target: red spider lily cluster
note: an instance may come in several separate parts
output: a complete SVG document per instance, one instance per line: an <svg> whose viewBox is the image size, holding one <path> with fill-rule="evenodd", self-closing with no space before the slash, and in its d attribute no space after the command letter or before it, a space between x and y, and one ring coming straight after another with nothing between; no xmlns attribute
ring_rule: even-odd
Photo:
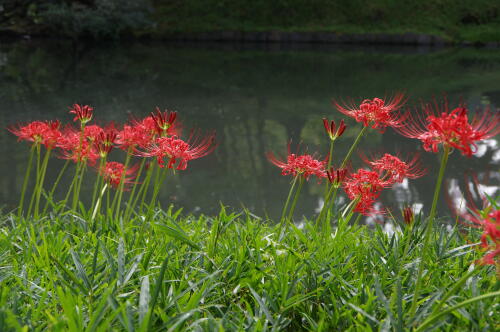
<svg viewBox="0 0 500 332"><path fill-rule="evenodd" d="M40 161L40 146L45 146L47 150L45 159L48 159L49 153L55 151L58 158L74 162L77 166L74 180L72 184L76 205L78 201L78 194L82 177L87 165L93 166L102 181L112 187L122 191L130 185L139 183L138 165L130 167L129 160L138 157L142 158L141 164L147 161L145 167L151 172L151 162L150 157L155 158L160 167L172 168L177 165L176 170L185 170L189 161L205 156L213 151L215 147L215 134L212 133L204 137L194 130L186 141L181 138L181 127L177 120L177 112L171 111L162 111L158 108L148 116L143 119L134 119L120 127L112 122L104 126L89 123L93 120L93 108L87 105L74 104L68 113L76 115L73 120L81 125L77 128L70 124L63 125L58 121L35 121L26 124L14 126L8 129L22 141L31 142L33 147L32 152L36 150ZM108 160L113 149L119 149L127 152L126 163ZM35 190L42 190L46 167L46 163L37 168L37 181L42 182L35 185ZM97 182L95 188L100 187ZM34 195L38 197L39 193Z"/></svg>
<svg viewBox="0 0 500 332"><path fill-rule="evenodd" d="M375 203L383 189L390 187L396 183L402 183L405 178L414 179L418 178L426 174L426 169L422 167L418 154L416 154L408 161L402 161L399 157L386 153L381 157L376 159L370 160L364 156L362 157L367 164L371 167L371 170L361 169L351 175L344 183L344 189L347 195L350 199L359 201L355 207L354 211L365 215L369 215L377 213L383 213L383 210L377 210L373 209L373 204Z"/></svg>
<svg viewBox="0 0 500 332"><path fill-rule="evenodd" d="M352 203L349 207L354 211L366 216L385 213L383 209L375 209L374 205L383 190L407 179L416 179L426 175L427 169L421 164L419 153L414 153L405 158L398 154L394 155L387 153L377 156L368 157L361 155L362 159L370 169L361 168L352 172L348 166L350 157L364 132L368 127L383 133L388 127L405 136L421 140L426 151L437 152L440 145L446 147L448 152L453 148L459 150L465 155L470 156L475 151L477 142L500 133L500 113L494 113L488 110L471 117L464 105L450 111L446 98L443 103L425 104L418 110L402 110L407 98L401 93L396 93L393 97L386 99L377 98L361 100L360 104L332 102L339 112L353 118L364 125L355 142L342 162L336 162L333 157L334 142L342 137L347 128L343 119L335 120L323 119L323 125L331 143L330 152L324 160L317 158L317 154L305 154L291 153L288 147L288 155L285 160L278 159L272 152L268 152L267 156L271 163L282 169L281 174L307 180L313 174L320 180L324 177L328 178L327 190L325 192L325 206L330 209L337 195L337 188L342 187ZM411 224L414 219L414 212L409 208L403 210L405 224ZM336 168L331 166L335 164L341 165ZM294 189L294 181L289 197ZM320 216L324 217L323 210Z"/></svg>
<svg viewBox="0 0 500 332"><path fill-rule="evenodd" d="M469 118L469 110L463 105L450 110L448 102L446 98L442 103L435 102L431 104L424 104L421 109L408 112L408 120L402 125L395 130L406 137L419 139L423 144L425 150L431 152L437 153L440 146L456 149L460 151L463 155L471 157L477 148L476 142L492 137L500 133L500 113L497 111L491 111L489 108Z"/></svg>

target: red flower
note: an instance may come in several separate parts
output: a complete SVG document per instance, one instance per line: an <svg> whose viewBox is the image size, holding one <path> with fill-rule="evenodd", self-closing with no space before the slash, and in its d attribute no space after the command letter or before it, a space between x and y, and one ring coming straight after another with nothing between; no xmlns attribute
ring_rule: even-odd
<svg viewBox="0 0 500 332"><path fill-rule="evenodd" d="M151 142L152 138L149 131L143 126L138 124L134 125L124 125L123 129L119 133L116 142L119 148L124 150L128 150L130 148L140 147L144 147L148 146Z"/></svg>
<svg viewBox="0 0 500 332"><path fill-rule="evenodd" d="M397 182L400 183L406 178L414 179L422 176L426 174L427 170L423 168L420 163L420 159L418 154L414 154L412 159L408 161L402 161L399 157L385 153L382 157L372 161L368 160L366 156L362 155L363 160L370 165L373 170L379 172L379 177L385 181L387 185L391 185Z"/></svg>
<svg viewBox="0 0 500 332"><path fill-rule="evenodd" d="M118 132L113 125L107 127L104 131L100 132L93 143L99 154L103 158L107 156L112 150L117 139Z"/></svg>
<svg viewBox="0 0 500 332"><path fill-rule="evenodd" d="M93 134L98 135L97 130L91 129L92 133L92 140L86 138L82 139L80 131L68 125L63 131L62 136L57 145L57 146L63 150L61 158L66 159L70 159L76 162L89 162L92 166L100 156L93 142L97 137L97 135L94 139ZM103 132L102 127L100 132Z"/></svg>
<svg viewBox="0 0 500 332"><path fill-rule="evenodd" d="M173 168L178 161L176 169L179 170L185 170L187 166L188 161L206 156L215 149L215 132L203 138L193 133L186 142L176 136L162 137L157 138L155 144L149 147L147 152L142 154L142 156L151 157L156 157L160 166L161 167L165 167L164 158L168 158L167 168Z"/></svg>
<svg viewBox="0 0 500 332"><path fill-rule="evenodd" d="M486 218L483 219L483 234L481 238L481 242L483 247L490 251L483 257L482 262L485 264L495 264L495 257L500 255L500 210L496 209L496 210L488 214Z"/></svg>
<svg viewBox="0 0 500 332"><path fill-rule="evenodd" d="M173 111L169 111L167 110L163 112L162 113L158 107L156 109L156 114L153 112L151 112L151 117L155 122L156 128L158 135L163 136L167 135L168 134L168 130L173 127L177 116L177 112Z"/></svg>
<svg viewBox="0 0 500 332"><path fill-rule="evenodd" d="M133 182L134 177L133 175L136 171L137 167L133 167L126 169L125 168L124 164L117 162L107 162L100 170L100 175L103 176L104 180L114 188L118 188L123 176L123 181L124 185L128 184Z"/></svg>
<svg viewBox="0 0 500 332"><path fill-rule="evenodd" d="M97 125L89 125L84 128L84 137L91 142L97 140L100 135L105 133L105 130L101 127Z"/></svg>
<svg viewBox="0 0 500 332"><path fill-rule="evenodd" d="M299 155L290 152L290 143L288 146L288 154L286 162L278 160L272 152L267 152L267 157L270 162L282 169L282 175L291 175L295 176L300 175L307 180L311 175L315 175L319 180L327 176L325 169L326 165L326 161L321 161L314 158L314 155L305 154Z"/></svg>
<svg viewBox="0 0 500 332"><path fill-rule="evenodd" d="M351 101L351 105L341 105L334 100L334 104L339 111L344 114L353 118L358 122L362 122L364 126L368 127L369 126L382 132L384 131L386 127L399 127L406 117L406 115L402 115L398 110L402 107L406 100L404 94L400 93L396 93L393 97L386 102L385 100L378 98L363 100L359 106L355 106Z"/></svg>
<svg viewBox="0 0 500 332"><path fill-rule="evenodd" d="M87 123L88 122L92 119L93 113L93 109L92 107L88 105L84 105L74 104L69 113L75 114L73 121L77 121L78 120L83 124Z"/></svg>
<svg viewBox="0 0 500 332"><path fill-rule="evenodd" d="M343 186L346 193L351 200L359 200L353 211L361 213L364 215L371 215L377 212L373 208L373 204L378 198L383 188L388 185L380 178L377 172L360 169L355 173L351 174L349 178L345 181Z"/></svg>
<svg viewBox="0 0 500 332"><path fill-rule="evenodd" d="M500 209L495 209L489 213L477 210L473 210L471 214L463 214L467 217L467 221L471 222L470 226L483 229L483 233L481 237L481 246L487 250L487 254L481 259L480 263L485 264L495 264L495 257L500 255ZM487 211L492 207L484 209Z"/></svg>
<svg viewBox="0 0 500 332"><path fill-rule="evenodd" d="M477 149L475 142L492 137L500 133L500 112L492 113L489 109L473 116L469 122L468 110L462 105L450 111L447 99L446 98L440 106L436 101L432 104L425 104L420 112L410 113L407 121L399 128L395 130L404 136L421 140L426 151L438 152L439 145L443 145L460 150L463 155L471 156L475 149Z"/></svg>
<svg viewBox="0 0 500 332"><path fill-rule="evenodd" d="M328 179L330 183L336 186L338 186L343 183L348 174L348 172L347 168L343 168L335 170L334 169L333 167L330 167L330 169L326 171Z"/></svg>
<svg viewBox="0 0 500 332"><path fill-rule="evenodd" d="M8 130L18 137L19 141L25 140L37 144L42 144L46 146L46 148L51 148L55 146L61 138L60 123L57 119L56 121L34 121L23 126L13 127L8 128Z"/></svg>
<svg viewBox="0 0 500 332"><path fill-rule="evenodd" d="M336 139L341 136L344 132L346 128L343 118L340 122L338 128L337 128L334 120L333 119L330 123L328 119L324 118L323 119L323 123L326 131L332 141Z"/></svg>

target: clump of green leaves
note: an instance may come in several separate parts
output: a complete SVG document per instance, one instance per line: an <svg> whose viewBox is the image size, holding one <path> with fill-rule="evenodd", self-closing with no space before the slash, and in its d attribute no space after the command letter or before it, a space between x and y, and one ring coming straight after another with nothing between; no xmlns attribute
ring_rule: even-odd
<svg viewBox="0 0 500 332"><path fill-rule="evenodd" d="M494 330L499 311L497 278L493 266L474 267L474 262L483 255L476 250L478 243L467 243L458 230L435 225L429 246L421 257L421 247L424 229L418 216L410 228L394 221L394 234L385 233L379 225L373 229L353 224L349 217L337 221L334 228L318 231L313 221L306 221L299 226L289 223L281 233L278 226L247 213L230 213L223 208L217 216L183 216L180 210L157 210L149 223L140 214L102 224L92 233L88 219L74 214L47 214L37 221L11 215L2 216L0 227L0 325L2 331L40 330L77 331L244 330L256 331L269 330L385 330L402 331L417 328L427 321L425 329L439 326L443 330L465 329L475 331ZM409 316L418 265L424 263L426 268L415 317ZM465 277L465 282L450 296L446 293ZM467 238L478 240L480 235L473 232ZM437 318L433 312L438 306L442 308Z"/></svg>

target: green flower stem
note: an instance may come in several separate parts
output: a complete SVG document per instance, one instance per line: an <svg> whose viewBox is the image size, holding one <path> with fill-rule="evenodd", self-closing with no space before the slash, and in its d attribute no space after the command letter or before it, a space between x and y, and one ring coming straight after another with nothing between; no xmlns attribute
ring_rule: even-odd
<svg viewBox="0 0 500 332"><path fill-rule="evenodd" d="M354 150L357 146L359 144L360 140L364 134L367 128L368 127L363 126L363 127L359 133L351 147L343 161L340 167L341 168L345 167L351 156Z"/></svg>
<svg viewBox="0 0 500 332"><path fill-rule="evenodd" d="M437 204L440 192L442 181L444 177L445 170L450 150L449 146L445 145L441 161L440 168L437 181L435 188L431 209L425 231L424 238L423 246L421 251L420 260L417 276L415 290L411 307L409 313L411 318L413 318L415 314L422 281L422 277L424 264L424 259L427 248L428 249L431 231L432 230L435 217Z"/></svg>
<svg viewBox="0 0 500 332"><path fill-rule="evenodd" d="M137 185L141 175L145 164L146 159L144 158L143 158L140 164L139 169L137 173L136 179L134 182L127 204L124 216L126 220L127 219L129 218L131 209L132 209L132 202L136 203L136 201L134 201L135 192L137 188Z"/></svg>
<svg viewBox="0 0 500 332"><path fill-rule="evenodd" d="M295 193L295 194L288 216L288 220L292 220L294 212L298 198L304 182L304 177L300 177L299 181L299 185Z"/></svg>
<svg viewBox="0 0 500 332"><path fill-rule="evenodd" d="M103 168L105 166L107 157L104 157L100 159L99 166L97 170L97 175L96 180L94 183L94 185L92 197L91 206L94 206L95 202L97 198L97 193L100 189L102 184L103 179L104 178L100 175Z"/></svg>
<svg viewBox="0 0 500 332"><path fill-rule="evenodd" d="M49 193L49 199L47 200L42 213L45 214L48 208L49 202L50 199L53 203L53 196L56 189L60 181L68 166L70 162L70 159L67 159L63 167L59 173Z"/></svg>
<svg viewBox="0 0 500 332"><path fill-rule="evenodd" d="M73 197L72 210L75 212L79 197L79 184L81 183L81 179L83 175L85 162L86 162L83 158L83 142L85 138L85 122L81 122L81 127L79 141L79 160L80 158L75 176L75 184L73 187Z"/></svg>
<svg viewBox="0 0 500 332"><path fill-rule="evenodd" d="M31 196L28 211L28 216L31 215L32 210L35 200L37 190L39 181L40 181L41 169L41 148L40 144L37 144L36 147L37 160L36 161L36 177L35 186Z"/></svg>
<svg viewBox="0 0 500 332"><path fill-rule="evenodd" d="M78 205L80 192L81 191L81 187L83 180L86 168L86 164L82 164L79 176L76 183L77 187L76 185L75 196L74 194L73 198L72 210L75 212L78 210L76 210Z"/></svg>
<svg viewBox="0 0 500 332"><path fill-rule="evenodd" d="M25 194L29 180L30 175L32 167L33 157L36 145L34 143L30 149L30 153L28 161L28 165L25 174L24 178L21 192L21 196L18 211L18 219L22 216Z"/></svg>
<svg viewBox="0 0 500 332"><path fill-rule="evenodd" d="M121 175L120 181L117 193L118 195L118 200L115 209L116 209L115 214L115 219L119 219L121 203L122 197L123 195L126 173L130 160L131 159L132 147L129 147L124 165L124 169Z"/></svg>
<svg viewBox="0 0 500 332"><path fill-rule="evenodd" d="M500 291L495 291L497 292L493 292L485 294L466 300L446 309L430 317L419 326L414 332L424 331L427 327L435 322L442 317L456 310L469 304L483 300L488 298L500 296Z"/></svg>
<svg viewBox="0 0 500 332"><path fill-rule="evenodd" d="M323 221L324 215L327 210L329 210L329 207L330 197L332 194L335 188L335 184L334 186L333 183L325 197L324 203L319 215L316 221L316 227L318 227L320 223L324 222Z"/></svg>
<svg viewBox="0 0 500 332"><path fill-rule="evenodd" d="M129 217L132 212L133 212L134 206L135 208L140 197L141 197L145 187L145 183L150 177L150 168L153 166L150 166L146 173L145 178L145 180L140 184L139 189L132 202L130 205ZM138 212L142 210L142 206L141 204L138 208Z"/></svg>
<svg viewBox="0 0 500 332"><path fill-rule="evenodd" d="M283 208L282 211L280 219L280 229L282 228L284 223L285 217L290 200L297 181L299 176L300 175L296 175L294 178L285 203Z"/></svg>
<svg viewBox="0 0 500 332"><path fill-rule="evenodd" d="M333 152L335 140L331 140L329 153L328 155L328 159L327 166L326 170L329 170L332 164L333 160ZM326 196L328 195L329 189L329 181L326 181L325 188L324 197L325 195L325 203L326 201Z"/></svg>
<svg viewBox="0 0 500 332"><path fill-rule="evenodd" d="M146 175L146 178L141 188L142 192L142 195L140 207L140 211L142 212L142 208L144 207L146 197L149 190L149 187L153 173L157 167L155 163L153 161L150 166ZM141 192L140 194L139 192L138 197L141 196Z"/></svg>
<svg viewBox="0 0 500 332"><path fill-rule="evenodd" d="M45 154L43 162L41 166L41 173L40 177L39 182L37 185L36 192L36 196L34 214L35 219L38 219L39 209L39 205L40 201L41 193L43 189L44 181L48 164L48 162L51 152L52 148L48 148Z"/></svg>
<svg viewBox="0 0 500 332"><path fill-rule="evenodd" d="M96 203L95 207L94 207L90 222L91 222L92 226L92 231L95 232L96 226L96 225L94 222L95 217L97 213L100 209L99 209L101 204L102 198L108 186L108 185L106 182L101 191Z"/></svg>
<svg viewBox="0 0 500 332"><path fill-rule="evenodd" d="M76 165L75 169L75 173L73 177L72 181L68 189L68 191L63 201L65 205L67 201L68 201L70 196L73 191L73 189L76 184L76 183L80 169L81 165L80 167L81 162L78 162Z"/></svg>
<svg viewBox="0 0 500 332"><path fill-rule="evenodd" d="M147 221L151 218L153 212L156 205L156 201L161 187L164 181L167 174L168 169L165 165L165 167L157 170L157 173L155 179L153 195L148 208L148 216Z"/></svg>

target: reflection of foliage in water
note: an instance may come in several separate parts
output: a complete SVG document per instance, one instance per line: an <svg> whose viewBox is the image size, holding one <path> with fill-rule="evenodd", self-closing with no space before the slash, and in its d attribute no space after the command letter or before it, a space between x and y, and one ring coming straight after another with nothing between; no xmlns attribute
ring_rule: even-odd
<svg viewBox="0 0 500 332"><path fill-rule="evenodd" d="M500 104L499 92L494 91L494 84L500 80L500 55L493 51L469 49L423 52L419 49L311 47L276 49L228 45L138 44L104 46L51 42L45 46L29 43L14 44L0 49L5 55L4 65L0 67L0 102L2 123L11 123L26 119L59 117L65 119L68 105L77 102L93 104L101 120L125 120L127 112L144 116L157 105L178 110L188 126L197 125L205 129L216 128L221 143L214 157L201 161L174 183L182 185L173 198L189 208L199 205L205 210L216 209L218 199L236 206L240 200L251 208L266 208L273 216L281 204L282 196L288 184L264 159L265 150L285 151L288 136L296 142L301 140L313 150L316 145L326 146L320 117L341 118L329 104L332 97L364 96L370 97L401 89L411 92L412 102L447 91L452 101L462 96L473 106L488 103ZM389 130L384 136L371 132L360 145L367 150L377 149L411 151L419 148L417 143L402 139ZM450 174L457 176L467 168L483 169L492 152L488 151L483 157L450 161ZM409 186L412 198L428 201L424 188L432 188L435 181L432 169L430 175ZM25 151L16 151L7 143L1 153L15 155L14 167L20 163ZM316 204L316 195L304 196L303 207L310 211ZM2 181L13 193L20 179L2 177ZM434 155L423 154L424 162L436 168L437 161ZM351 129L346 132L344 141L357 134L353 122L347 122ZM337 155L345 154L348 147L340 142L335 151ZM0 140L12 142L12 138L2 131ZM312 182L309 187L311 194L318 190ZM6 191L0 201L11 201Z"/></svg>

